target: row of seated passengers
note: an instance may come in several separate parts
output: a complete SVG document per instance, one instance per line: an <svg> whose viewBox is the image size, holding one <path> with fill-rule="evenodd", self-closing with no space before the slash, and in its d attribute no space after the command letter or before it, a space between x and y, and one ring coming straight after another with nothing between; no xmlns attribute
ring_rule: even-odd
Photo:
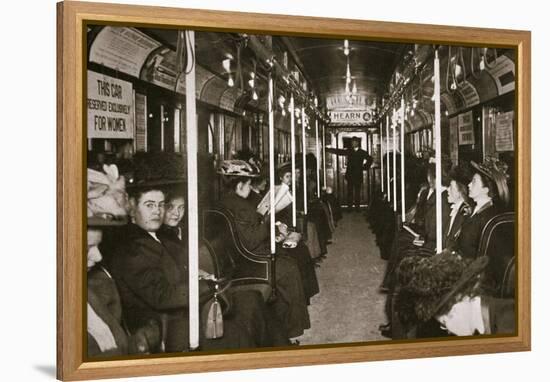
<svg viewBox="0 0 550 382"><path fill-rule="evenodd" d="M380 327L384 334L393 338L414 337L429 337L447 335L463 335L513 332L515 328L514 299L496 299L499 280L495 278L496 271L486 264L477 271L480 275L474 275L458 289L454 284L466 270L479 264L472 264L477 257L482 232L488 221L497 215L509 202L509 192L505 175L495 165L471 163L469 167L463 165L452 168L447 179L442 181L442 231L443 251L436 254L436 216L435 165L429 164L427 171L427 185L421 188L414 207L408 212L405 223L395 234L381 290L387 292L386 312L391 322ZM456 289L445 304L438 304L452 288ZM498 315L481 315L487 309L498 311Z"/></svg>
<svg viewBox="0 0 550 382"><path fill-rule="evenodd" d="M89 357L164 352L188 351L189 342L188 301L189 297L188 272L187 235L184 224L185 200L182 184L161 185L157 182L136 182L125 191L124 181L112 167L104 169L110 179L96 183L89 181L100 179L103 174L93 170L88 170L88 279L87 340ZM292 344L291 339L299 336L311 326L307 307L311 299L319 290L312 257L302 241L293 249L278 247L276 255L276 299L267 302L258 291L230 287L225 293L229 298L231 308L224 317L224 333L222 338L206 339L204 333L207 307L212 298L216 281L215 276L201 270L199 288L201 311L200 350L281 346ZM251 181L260 175L246 161L231 161L229 171L220 170L227 188L219 204L232 213L240 239L249 251L269 255L269 227L256 211L258 196L252 193ZM105 220L105 216L124 217L127 211L131 223L118 225L112 220ZM287 225L279 224L279 234L287 234Z"/></svg>

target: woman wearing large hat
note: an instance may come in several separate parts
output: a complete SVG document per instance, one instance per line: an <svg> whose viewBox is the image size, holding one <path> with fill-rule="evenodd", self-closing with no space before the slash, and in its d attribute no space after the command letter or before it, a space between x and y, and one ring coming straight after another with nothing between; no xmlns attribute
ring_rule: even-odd
<svg viewBox="0 0 550 382"><path fill-rule="evenodd" d="M477 257L477 252L483 229L488 221L496 215L499 211L498 207L507 205L509 201L509 193L506 176L494 166L487 164L481 164L471 161L471 165L473 170L473 175L468 186L469 197L473 200L475 204L471 216L464 221L460 230L457 236L456 242L447 249L454 251L465 257L472 258Z"/></svg>
<svg viewBox="0 0 550 382"><path fill-rule="evenodd" d="M102 357L151 352L158 344L160 340L160 331L156 322L146 322L131 335L124 329L120 296L115 282L111 274L103 265L103 257L99 247L103 239L104 231L126 225L126 208L125 183L124 178L119 176L117 166L104 166L104 172L88 169L88 182L87 245L87 357Z"/></svg>
<svg viewBox="0 0 550 382"><path fill-rule="evenodd" d="M239 237L247 249L255 253L270 254L270 226L262 220L256 209L247 199L251 191L250 187L251 181L259 176L259 170L243 160L226 160L221 165L218 171L227 189L221 199L220 204L233 214ZM305 329L310 328L309 314L307 310L307 298L305 294L301 276L296 260L288 256L278 254L275 262L276 272L277 298L274 304L277 316L287 329L290 338L301 336ZM279 225L285 230L287 226Z"/></svg>

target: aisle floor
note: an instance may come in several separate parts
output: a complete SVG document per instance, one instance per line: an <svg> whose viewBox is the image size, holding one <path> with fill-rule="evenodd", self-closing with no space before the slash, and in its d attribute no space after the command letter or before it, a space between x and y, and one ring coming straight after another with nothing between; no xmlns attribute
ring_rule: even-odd
<svg viewBox="0 0 550 382"><path fill-rule="evenodd" d="M385 294L381 294L378 290L382 280L386 262L380 258L379 250L375 242L375 237L369 227L363 214L355 212L345 212L335 231L333 243L329 245L327 258L322 262L320 268L316 268L321 292L312 299L309 309L311 321L311 328L299 338L302 345L358 342L384 340L377 327L386 320L384 312Z"/></svg>

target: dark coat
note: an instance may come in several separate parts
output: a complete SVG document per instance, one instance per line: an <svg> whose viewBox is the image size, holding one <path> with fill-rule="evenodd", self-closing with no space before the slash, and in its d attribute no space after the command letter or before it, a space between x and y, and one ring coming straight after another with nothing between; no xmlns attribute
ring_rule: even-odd
<svg viewBox="0 0 550 382"><path fill-rule="evenodd" d="M497 210L493 205L488 203L482 207L478 212L466 219L463 223L457 239L456 244L452 249L457 251L462 255L469 258L476 258L478 253L478 249L480 242L482 231L488 221L497 214Z"/></svg>
<svg viewBox="0 0 550 382"><path fill-rule="evenodd" d="M115 282L107 271L101 266L97 266L88 272L87 277L87 283L88 303L96 313L103 321L107 325L113 336L118 348L102 352L95 339L88 332L88 357L101 357L139 353L146 353L157 347L160 340L160 328L155 322L151 322L144 326L140 327L138 331L133 335L129 336L123 324L121 300Z"/></svg>
<svg viewBox="0 0 550 382"><path fill-rule="evenodd" d="M87 291L88 296L87 300L89 304L95 312L108 327L114 338L118 347L103 353L94 338L89 332L87 337L88 357L102 357L128 354L128 336L122 326L122 310L120 302L120 298L114 281L100 268L95 267L87 273L87 279L88 286Z"/></svg>
<svg viewBox="0 0 550 382"><path fill-rule="evenodd" d="M247 199L256 209L262 200L264 196L263 194L255 192L252 189Z"/></svg>
<svg viewBox="0 0 550 382"><path fill-rule="evenodd" d="M235 337L249 337L253 342L252 347L279 346L288 345L288 337L282 324L275 319L274 314L265 304L259 291L230 288L226 293L231 303L231 314L224 317L224 339L204 340L201 345L203 349L209 349L224 348L219 343L225 343L225 348L236 347L231 345L243 340ZM176 228L167 227L163 225L159 231L158 236L178 264L187 268L188 260L188 251L186 243L187 234L180 239ZM241 335L244 330L245 335Z"/></svg>
<svg viewBox="0 0 550 382"><path fill-rule="evenodd" d="M425 239L425 247L432 248L436 247L437 234L436 203L436 192L434 191L426 201L424 207L424 226L420 233ZM450 206L447 200L447 190L441 193L442 203L442 229L445 230L448 225L450 217ZM443 238L445 235L445 231L443 232Z"/></svg>
<svg viewBox="0 0 550 382"><path fill-rule="evenodd" d="M135 224L129 224L120 239L119 245L114 251L112 262L112 273L119 290L123 309L124 317L130 331L134 332L140 327L153 320L162 325L164 338L167 351L182 351L187 347L188 341L188 276L185 268L174 259L165 246ZM211 292L207 286L199 283L202 300L210 296Z"/></svg>
<svg viewBox="0 0 550 382"><path fill-rule="evenodd" d="M347 160L346 179L356 182L362 182L363 178L363 170L369 168L372 163L373 159L368 153L368 152L359 148L358 150L348 149L326 148L327 152L339 155L343 155L347 156ZM364 161L365 159L367 162L364 166Z"/></svg>
<svg viewBox="0 0 550 382"><path fill-rule="evenodd" d="M452 248L457 240L463 224L469 218L471 211L470 207L466 204L462 203L449 231L449 225L451 222L449 217L448 223L445 228L444 235L444 248Z"/></svg>
<svg viewBox="0 0 550 382"><path fill-rule="evenodd" d="M276 271L276 284L278 296L273 306L280 321L284 323L290 338L302 335L305 329L310 327L309 315L307 309L307 297L301 274L305 274L304 264L291 256L287 256L283 254L282 248L278 248L275 265ZM266 255L270 254L270 225L262 222L261 217L248 199L244 199L232 192L225 193L220 202L222 206L232 212L240 240L247 249L253 252Z"/></svg>
<svg viewBox="0 0 550 382"><path fill-rule="evenodd" d="M244 246L251 251L265 254L270 253L269 245L270 229L269 224L263 223L261 217L248 199L244 199L232 192L225 193L221 200L221 205L225 208L232 212L239 234Z"/></svg>

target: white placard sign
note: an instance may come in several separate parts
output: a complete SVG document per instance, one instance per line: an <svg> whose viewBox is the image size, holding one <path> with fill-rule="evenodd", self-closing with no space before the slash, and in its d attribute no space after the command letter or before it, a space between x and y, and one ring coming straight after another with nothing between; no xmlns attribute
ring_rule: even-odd
<svg viewBox="0 0 550 382"><path fill-rule="evenodd" d="M134 126L133 95L133 88L131 83L108 76L96 73L92 71L88 71L87 84L87 122L88 138L125 139L133 139Z"/></svg>
<svg viewBox="0 0 550 382"><path fill-rule="evenodd" d="M471 111L458 115L458 131L459 145L472 145L475 143L473 123L473 118L472 111Z"/></svg>
<svg viewBox="0 0 550 382"><path fill-rule="evenodd" d="M508 112L499 114L496 118L496 138L495 143L497 152L514 151L513 121L514 122L514 111L510 111Z"/></svg>

